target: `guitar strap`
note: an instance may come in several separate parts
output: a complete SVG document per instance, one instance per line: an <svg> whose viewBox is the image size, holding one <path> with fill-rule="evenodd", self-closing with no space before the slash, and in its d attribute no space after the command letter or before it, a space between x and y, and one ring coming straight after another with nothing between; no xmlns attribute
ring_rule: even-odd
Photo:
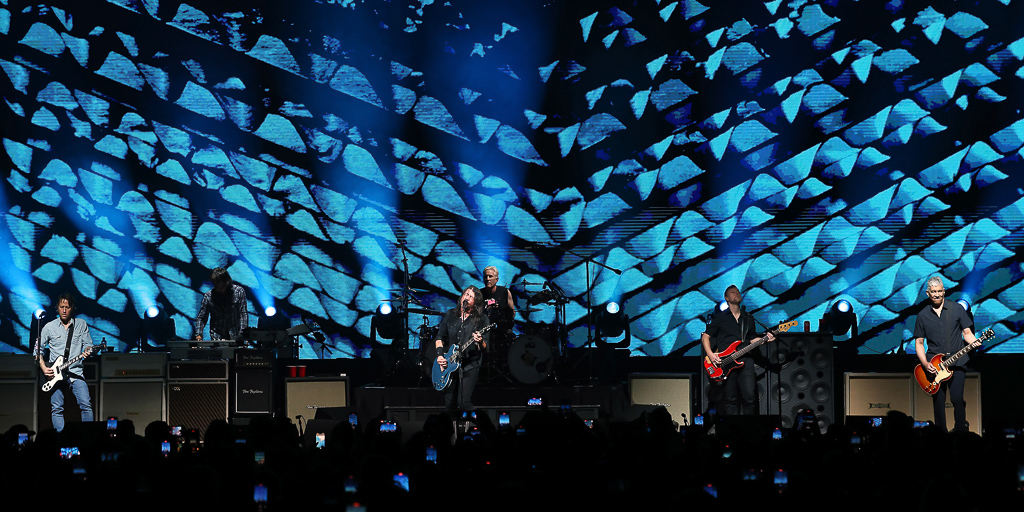
<svg viewBox="0 0 1024 512"><path fill-rule="evenodd" d="M65 345L64 358L65 364L70 358L70 348L72 343L75 324L74 320L72 319L69 324L68 330L68 334ZM81 375L77 374L71 372L70 366L67 371L68 374L77 378L81 379L85 378Z"/></svg>

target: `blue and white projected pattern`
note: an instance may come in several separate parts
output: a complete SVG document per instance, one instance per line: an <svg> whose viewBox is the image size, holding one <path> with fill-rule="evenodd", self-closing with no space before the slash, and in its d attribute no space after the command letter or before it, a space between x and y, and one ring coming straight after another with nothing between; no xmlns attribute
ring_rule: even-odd
<svg viewBox="0 0 1024 512"><path fill-rule="evenodd" d="M502 282L551 280L567 292L571 344L586 340L586 256L621 271L620 275L591 264L593 306L617 299L631 318L634 355L662 355L692 345L728 284L742 287L748 309L765 322L819 319L838 297L851 301L859 319L858 351L881 352L908 342L926 278L941 273L952 296L974 303L977 325L996 329L1003 351L1022 351L1024 196L1022 188L1024 13L1021 1L670 1L369 1L221 2L138 0L35 2L0 1L0 109L5 175L0 187L0 255L3 259L0 328L4 350L26 351L31 313L67 289L80 295L80 313L94 325L94 337L125 343L139 338L144 310L158 304L180 337L189 337L210 267L223 266L248 290L252 324L267 305L284 311L293 322L315 318L329 335L336 357L366 357L372 312L402 280L403 256L426 305L442 311L491 264L499 267ZM551 323L550 307L532 318Z"/></svg>

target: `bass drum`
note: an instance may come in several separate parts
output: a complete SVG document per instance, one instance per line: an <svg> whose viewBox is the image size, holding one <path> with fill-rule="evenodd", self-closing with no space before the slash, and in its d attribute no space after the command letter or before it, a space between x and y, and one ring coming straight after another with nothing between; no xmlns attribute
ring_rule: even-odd
<svg viewBox="0 0 1024 512"><path fill-rule="evenodd" d="M508 353L508 365L512 377L524 384L537 384L546 379L551 372L554 362L553 353L548 343L541 337L530 335L516 337L510 346Z"/></svg>

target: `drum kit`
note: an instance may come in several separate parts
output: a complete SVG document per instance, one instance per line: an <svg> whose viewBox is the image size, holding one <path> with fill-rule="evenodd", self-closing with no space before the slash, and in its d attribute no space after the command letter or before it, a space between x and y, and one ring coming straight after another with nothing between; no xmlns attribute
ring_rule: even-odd
<svg viewBox="0 0 1024 512"><path fill-rule="evenodd" d="M529 385L540 384L551 376L557 381L556 363L565 353L565 330L562 324L565 317L565 305L569 302L564 293L553 283L537 283L523 282L513 286L523 286L528 307L512 311L507 308L487 307L485 311L491 323L499 324L491 331L489 345L484 360L481 377L485 382ZM419 326L408 325L418 334L419 347L415 365L419 367L420 380L429 380L432 365L436 357L434 345L444 313L427 308L415 296L416 292L425 294L426 290L405 287L388 290L397 296L382 302L399 302L410 307L399 306L408 316L408 322L412 324L414 315L421 315ZM531 320L531 314L543 311L550 306L555 308L554 323L545 323ZM543 290L529 294L528 287L543 286ZM520 319L516 318L514 313L520 313Z"/></svg>

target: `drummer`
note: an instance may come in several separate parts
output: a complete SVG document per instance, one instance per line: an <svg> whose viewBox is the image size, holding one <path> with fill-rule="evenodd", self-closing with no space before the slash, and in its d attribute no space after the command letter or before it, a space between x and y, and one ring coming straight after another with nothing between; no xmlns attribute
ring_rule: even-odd
<svg viewBox="0 0 1024 512"><path fill-rule="evenodd" d="M482 292L485 310L491 322L498 324L496 332L492 333L491 339L492 345L496 343L501 346L502 341L511 340L515 305L511 293L506 287L498 285L499 271L495 266L487 266L484 270L484 286Z"/></svg>

